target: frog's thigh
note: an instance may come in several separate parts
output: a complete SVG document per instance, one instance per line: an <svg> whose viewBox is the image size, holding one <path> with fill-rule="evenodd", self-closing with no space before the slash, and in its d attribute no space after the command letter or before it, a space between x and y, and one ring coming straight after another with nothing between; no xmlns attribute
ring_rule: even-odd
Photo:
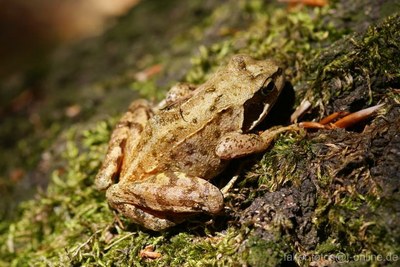
<svg viewBox="0 0 400 267"><path fill-rule="evenodd" d="M119 173L122 161L124 156L128 156L128 154L135 146L144 127L148 120L152 115L150 104L144 100L135 100L130 106L128 110L118 122L111 136L108 146L108 150L102 165L95 179L95 185L97 189L102 190L106 189L112 184L114 179ZM138 138L132 138L132 136L136 137Z"/></svg>
<svg viewBox="0 0 400 267"><path fill-rule="evenodd" d="M260 136L256 134L243 134L234 132L226 135L221 138L218 143L215 151L218 156L223 159L230 159L248 155L254 153L260 152L266 149L270 142L267 141Z"/></svg>
<svg viewBox="0 0 400 267"><path fill-rule="evenodd" d="M193 93L196 88L196 86L192 84L186 83L179 83L175 85L167 92L166 97L163 101L161 101L157 107L157 108L161 109L188 98L188 97L192 96Z"/></svg>
<svg viewBox="0 0 400 267"><path fill-rule="evenodd" d="M121 184L121 183L114 185L107 190L107 196L108 200L114 202L129 203L145 210L148 209L153 211L171 213L194 213L198 212L217 213L223 208L223 196L219 189L207 181L203 179L195 177L189 177L182 173L174 172L168 172L155 175L143 181L130 183Z"/></svg>

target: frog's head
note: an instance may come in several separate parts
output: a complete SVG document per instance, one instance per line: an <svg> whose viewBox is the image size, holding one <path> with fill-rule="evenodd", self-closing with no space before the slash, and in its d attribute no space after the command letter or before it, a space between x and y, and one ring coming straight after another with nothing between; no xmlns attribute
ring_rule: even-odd
<svg viewBox="0 0 400 267"><path fill-rule="evenodd" d="M229 65L230 70L237 74L236 88L241 91L236 93L240 96L238 100L240 101L243 108L243 115L242 130L245 132L252 130L256 126L263 120L275 103L284 86L284 80L283 71L274 60L257 60L245 55L236 55L230 60Z"/></svg>

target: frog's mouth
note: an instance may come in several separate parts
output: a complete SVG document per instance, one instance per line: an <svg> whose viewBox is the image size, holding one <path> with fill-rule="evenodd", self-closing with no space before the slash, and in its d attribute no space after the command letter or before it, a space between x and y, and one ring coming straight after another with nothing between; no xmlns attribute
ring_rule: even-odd
<svg viewBox="0 0 400 267"><path fill-rule="evenodd" d="M274 104L279 95L280 91L277 87L273 77L269 77L263 84L259 90L254 94L252 98L248 99L244 104L244 118L242 126L242 132L248 132L255 128L266 116L271 108Z"/></svg>

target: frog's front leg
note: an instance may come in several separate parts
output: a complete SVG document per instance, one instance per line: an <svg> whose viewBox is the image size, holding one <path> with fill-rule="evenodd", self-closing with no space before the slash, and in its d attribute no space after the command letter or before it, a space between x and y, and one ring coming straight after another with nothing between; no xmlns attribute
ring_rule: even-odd
<svg viewBox="0 0 400 267"><path fill-rule="evenodd" d="M223 196L219 189L207 181L197 177L190 177L183 173L175 172L167 172L148 177L142 181L113 184L107 191L106 195L111 206L123 213L134 221L150 229L159 231L172 226L182 221L183 217L196 213L204 212L214 214L218 213L223 207Z"/></svg>
<svg viewBox="0 0 400 267"><path fill-rule="evenodd" d="M145 100L140 99L133 102L126 113L122 117L117 124L111 136L108 146L108 150L102 165L95 179L95 185L98 190L104 190L111 186L119 175L121 167L123 161L123 157L129 157L129 153L133 151L139 139L139 137L145 126L148 120L152 115L151 104Z"/></svg>
<svg viewBox="0 0 400 267"><path fill-rule="evenodd" d="M266 150L278 135L284 132L291 131L298 131L300 128L296 125L289 125L291 126L281 127L277 129L268 131L268 130L259 135L257 134L244 134L236 132L229 133L221 138L218 143L215 151L218 156L222 159L231 159L240 157L255 153L258 153Z"/></svg>

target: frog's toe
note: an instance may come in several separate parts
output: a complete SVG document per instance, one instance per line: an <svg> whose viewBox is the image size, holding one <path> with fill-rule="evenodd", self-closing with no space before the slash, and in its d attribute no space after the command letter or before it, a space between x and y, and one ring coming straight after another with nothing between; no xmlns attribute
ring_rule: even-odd
<svg viewBox="0 0 400 267"><path fill-rule="evenodd" d="M167 218L163 218L163 217L157 214L152 214L133 205L125 203L110 202L110 205L115 209L119 211L132 220L133 222L153 231L161 231L174 226L178 223Z"/></svg>

